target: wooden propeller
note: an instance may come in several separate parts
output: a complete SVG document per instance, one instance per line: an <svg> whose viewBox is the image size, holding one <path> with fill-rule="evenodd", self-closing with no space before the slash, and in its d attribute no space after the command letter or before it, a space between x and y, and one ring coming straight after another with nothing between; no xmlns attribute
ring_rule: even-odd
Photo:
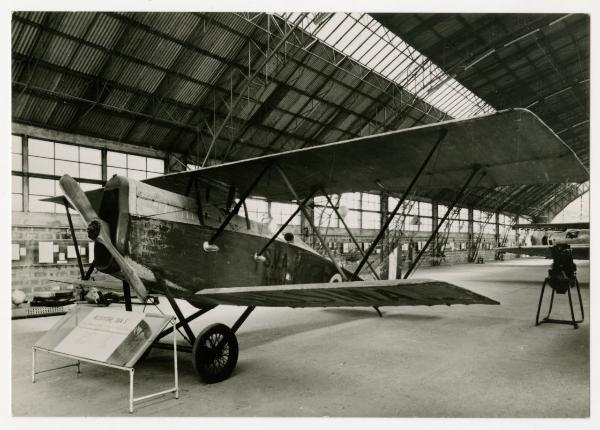
<svg viewBox="0 0 600 430"><path fill-rule="evenodd" d="M110 227L104 220L100 219L98 215L93 208L89 200L77 182L70 175L65 174L60 178L59 183L68 200L78 211L88 226L88 236L93 240L103 245L108 251L120 268L126 280L136 292L139 298L143 301L147 296L147 291L141 280L137 274L113 244L110 238Z"/></svg>

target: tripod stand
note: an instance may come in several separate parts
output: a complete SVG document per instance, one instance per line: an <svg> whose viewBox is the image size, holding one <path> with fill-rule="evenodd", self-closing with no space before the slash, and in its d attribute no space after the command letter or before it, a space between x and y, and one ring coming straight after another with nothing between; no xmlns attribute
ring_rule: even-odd
<svg viewBox="0 0 600 430"><path fill-rule="evenodd" d="M540 295L536 316L536 326L545 323L568 324L572 325L577 330L578 324L584 321L584 312L579 283L576 276L576 266L573 259L570 246L566 244L559 244L552 247L552 252L553 262L543 283ZM554 319L550 318L552 310L555 294L564 294L567 293L570 308L571 320ZM552 290L551 295L548 313L546 317L540 321L539 317L546 285L550 285ZM581 318L577 320L575 318L571 288L576 287L580 308Z"/></svg>

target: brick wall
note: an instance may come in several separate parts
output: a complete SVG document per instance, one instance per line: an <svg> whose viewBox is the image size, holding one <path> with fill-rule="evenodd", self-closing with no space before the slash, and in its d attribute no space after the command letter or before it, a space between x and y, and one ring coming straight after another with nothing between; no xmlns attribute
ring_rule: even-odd
<svg viewBox="0 0 600 430"><path fill-rule="evenodd" d="M50 279L62 279L66 280L81 277L76 258L67 259L67 263L39 263L38 243L42 241L51 242L58 246L60 252L67 254L67 246L73 245L66 215L62 214L12 212L12 244L17 244L26 249L26 256L20 256L19 261L12 261L12 289L21 289L30 297L37 291L43 291L48 289L53 285ZM87 248L89 241L83 222L78 215L74 214L73 218L78 244ZM88 263L88 253L86 248L86 254L83 258L84 268L87 269ZM54 253L54 260L58 260L58 253Z"/></svg>

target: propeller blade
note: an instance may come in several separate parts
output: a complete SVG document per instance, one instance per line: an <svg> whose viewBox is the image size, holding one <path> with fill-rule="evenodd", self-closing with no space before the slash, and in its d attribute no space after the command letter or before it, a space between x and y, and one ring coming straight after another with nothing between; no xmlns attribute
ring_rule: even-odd
<svg viewBox="0 0 600 430"><path fill-rule="evenodd" d="M102 220L102 226L99 234L96 240L106 248L119 266L129 284L136 292L139 298L143 301L147 296L147 291L140 278L127 262L123 256L116 248L113 244L108 234L108 225Z"/></svg>
<svg viewBox="0 0 600 430"><path fill-rule="evenodd" d="M65 174L59 179L59 184L68 200L77 210L88 224L93 220L99 218L89 201L89 200L77 182L67 174Z"/></svg>
<svg viewBox="0 0 600 430"><path fill-rule="evenodd" d="M86 195L75 180L66 174L60 178L59 183L67 198L82 216L88 225L88 236L93 240L98 242L104 246L118 265L126 280L135 291L140 299L144 300L147 296L147 291L141 280L137 274L113 244L110 238L110 227L104 220L100 219Z"/></svg>

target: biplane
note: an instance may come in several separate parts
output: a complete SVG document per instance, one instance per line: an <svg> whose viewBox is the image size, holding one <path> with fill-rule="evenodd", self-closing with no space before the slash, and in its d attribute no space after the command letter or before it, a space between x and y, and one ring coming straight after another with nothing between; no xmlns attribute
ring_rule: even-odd
<svg viewBox="0 0 600 430"><path fill-rule="evenodd" d="M388 306L498 304L495 300L446 282L434 280L407 279L430 242L467 188L544 183L582 182L588 179L589 173L572 150L536 116L527 110L514 109L465 120L454 120L239 161L137 181L114 175L102 188L84 193L74 179L66 175L59 180L65 196L47 200L65 204L70 221L69 207L75 208L86 222L89 237L95 242L95 258L86 272L79 257L81 280L74 282L86 286L94 268L122 280L124 294L131 309L129 285L143 301L150 293L164 295L172 306L189 343L194 368L202 380L211 383L229 378L237 362L238 346L235 334L256 306L307 307L335 307L358 306L375 307ZM335 260L308 211L310 199L324 195L353 238L330 195L350 192L370 192L383 190L401 196L355 269L350 271ZM402 280L380 280L374 270L374 280L363 280L360 274L377 246L405 200L417 185L421 188L443 188L451 191L447 211ZM274 232L240 214L249 196L258 196L278 202L294 202L297 206L295 212ZM222 324L209 326L196 336L188 323L219 305L244 306L245 310L231 328ZM299 212L303 213L326 253L322 256L285 228ZM184 299L199 310L185 317L174 299ZM70 220L72 238L76 239Z"/></svg>
<svg viewBox="0 0 600 430"><path fill-rule="evenodd" d="M552 246L562 244L569 245L573 259L589 260L590 238L589 222L572 222L570 223L547 223L515 224L512 229L529 230L533 230L531 237L531 245L527 246L507 247L496 248L500 252L506 252L515 254L553 258Z"/></svg>

